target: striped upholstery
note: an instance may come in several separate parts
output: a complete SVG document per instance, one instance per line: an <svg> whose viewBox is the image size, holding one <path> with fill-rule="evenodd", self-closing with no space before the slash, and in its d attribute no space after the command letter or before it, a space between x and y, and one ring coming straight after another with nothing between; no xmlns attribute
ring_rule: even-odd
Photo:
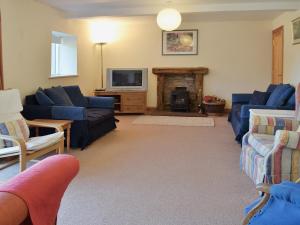
<svg viewBox="0 0 300 225"><path fill-rule="evenodd" d="M297 130L298 126L299 126L299 122L294 119L281 118L277 117L269 117L263 116L253 115L251 116L250 117L250 126L249 131L253 133L275 135L276 131L279 130L286 130L293 131Z"/></svg>
<svg viewBox="0 0 300 225"><path fill-rule="evenodd" d="M241 168L254 182L256 184L264 182L267 183L279 183L284 180L296 181L300 176L300 134L297 130L299 126L299 122L294 118L281 118L277 115L273 117L271 116L266 116L262 113L259 115L256 111L255 115L251 113L250 116L249 132L243 137L242 149L240 161ZM300 98L299 94L300 88L298 90L298 107L300 106L299 102Z"/></svg>
<svg viewBox="0 0 300 225"><path fill-rule="evenodd" d="M255 149L256 149L257 153L264 157L269 153L272 151L274 144L274 136L272 135L262 134L250 133L248 139L249 144Z"/></svg>
<svg viewBox="0 0 300 225"><path fill-rule="evenodd" d="M250 133L247 133L243 138L242 150L240 160L240 164L241 168L253 181L256 184L262 183L262 182L264 178L264 157L257 153L255 149L248 143L248 140Z"/></svg>
<svg viewBox="0 0 300 225"><path fill-rule="evenodd" d="M5 135L14 136L23 139L25 142L29 140L29 129L27 125L25 120L22 118L21 118L17 120L0 123L0 134ZM14 144L10 141L0 139L0 148L8 147L12 147L13 145Z"/></svg>

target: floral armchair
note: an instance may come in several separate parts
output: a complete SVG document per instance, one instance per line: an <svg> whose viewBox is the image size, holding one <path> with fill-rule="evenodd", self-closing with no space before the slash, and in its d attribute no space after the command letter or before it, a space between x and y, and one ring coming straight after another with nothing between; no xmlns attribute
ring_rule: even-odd
<svg viewBox="0 0 300 225"><path fill-rule="evenodd" d="M299 104L300 100L300 85L299 83L296 98L296 111L280 110L266 110L254 109L250 110L249 132L243 137L241 157L240 158L240 165L242 170L252 179L255 184L266 183L272 184L275 183L279 183L284 180L296 181L300 176L300 128L299 124L300 120Z"/></svg>

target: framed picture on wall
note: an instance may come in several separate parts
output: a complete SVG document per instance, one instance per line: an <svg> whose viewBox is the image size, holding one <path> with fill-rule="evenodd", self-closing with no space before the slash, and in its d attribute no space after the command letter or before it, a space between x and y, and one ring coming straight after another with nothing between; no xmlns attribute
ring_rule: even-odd
<svg viewBox="0 0 300 225"><path fill-rule="evenodd" d="M300 44L300 17L297 18L292 21L293 40L293 44Z"/></svg>
<svg viewBox="0 0 300 225"><path fill-rule="evenodd" d="M192 30L185 30L163 31L162 34L162 55L197 55L198 53L198 30L194 29Z"/></svg>

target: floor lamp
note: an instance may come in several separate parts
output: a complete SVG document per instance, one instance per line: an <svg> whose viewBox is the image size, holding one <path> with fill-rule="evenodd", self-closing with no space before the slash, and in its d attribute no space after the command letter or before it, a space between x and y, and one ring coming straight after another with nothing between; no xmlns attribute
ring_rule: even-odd
<svg viewBox="0 0 300 225"><path fill-rule="evenodd" d="M98 43L96 44L100 46L100 58L101 74L101 87L95 90L104 91L105 91L105 89L103 83L104 74L103 61L103 46L107 43L103 42Z"/></svg>

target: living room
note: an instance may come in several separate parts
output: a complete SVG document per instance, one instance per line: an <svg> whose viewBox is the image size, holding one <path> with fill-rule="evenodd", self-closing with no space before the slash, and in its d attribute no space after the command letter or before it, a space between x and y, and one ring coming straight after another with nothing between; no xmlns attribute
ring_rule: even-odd
<svg viewBox="0 0 300 225"><path fill-rule="evenodd" d="M227 120L227 114L231 109L234 102L233 93L253 93L255 90L265 92L271 83L279 83L290 84L294 90L284 101L294 100L293 94L300 80L300 48L293 26L299 26L300 4L299 0L247 1L219 0L155 2L107 1L2 0L0 4L1 10L1 31L3 76L0 84L5 90L18 89L25 111L31 110L30 115L37 115L38 111L27 108L26 96L35 95L38 88L47 89L58 86L66 87L78 86L90 105L96 105L95 90L104 89L99 95L103 96L109 83L107 70L114 69L134 68L138 70L147 69L147 83L144 115L136 114L116 114L114 119L119 120L105 135L98 136L84 146L74 146L72 132L78 124L71 124L71 149L65 153L76 157L80 163L80 171L65 193L57 218L57 224L111 224L115 225L130 224L170 224L174 225L211 224L240 224L244 217L244 208L259 196L256 191L256 182L240 170L241 144L235 141L236 136ZM175 114L178 118L176 122L162 118L161 125L137 122L140 117L155 116L160 118L166 114L156 111L160 100L159 75L155 73L155 69L205 68L208 72L201 75L201 88L195 91L197 96L192 112ZM53 75L51 61L53 34L62 34L74 37L76 41L76 70L61 76ZM174 30L193 32L194 52L181 54L166 53L164 47L167 43L163 35ZM274 49L272 43L273 31L283 26L281 82L274 82ZM176 8L181 14L181 22L178 27L167 32L156 23L158 13L165 8ZM214 96L226 102L223 116L206 115L201 106L204 96ZM20 166L16 163L0 171L0 184L18 175ZM104 41L95 40L95 35L106 36ZM44 161L39 159L26 163L29 168L38 161ZM246 120L248 133L249 129L249 114ZM86 129L77 128L84 133L88 133ZM197 119L202 125L196 127ZM180 122L184 125L171 125Z"/></svg>

